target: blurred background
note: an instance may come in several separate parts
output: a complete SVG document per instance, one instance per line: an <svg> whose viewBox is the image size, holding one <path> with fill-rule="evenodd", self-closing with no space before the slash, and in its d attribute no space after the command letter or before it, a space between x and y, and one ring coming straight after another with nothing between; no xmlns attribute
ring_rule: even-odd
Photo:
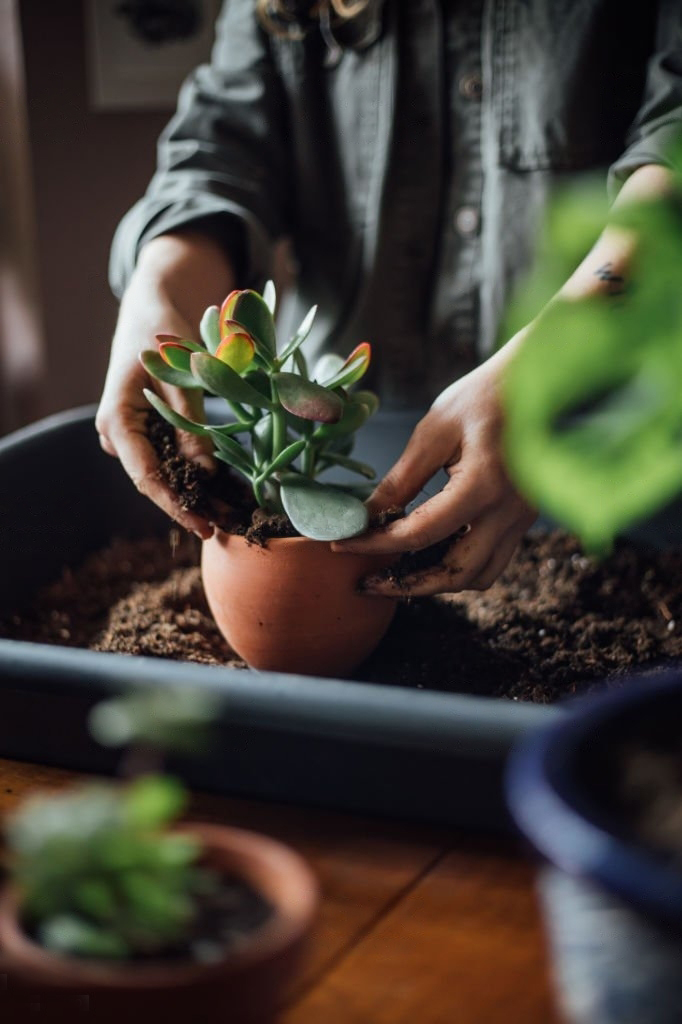
<svg viewBox="0 0 682 1024"><path fill-rule="evenodd" d="M47 414L99 399L117 307L106 280L109 247L118 220L142 193L154 169L156 140L174 108L178 86L190 69L209 55L220 0L23 0L0 0L0 241L0 434Z"/></svg>

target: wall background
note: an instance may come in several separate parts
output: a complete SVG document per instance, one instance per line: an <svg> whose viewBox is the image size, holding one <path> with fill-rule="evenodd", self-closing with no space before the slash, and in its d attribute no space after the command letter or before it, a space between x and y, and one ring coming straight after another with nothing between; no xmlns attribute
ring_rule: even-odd
<svg viewBox="0 0 682 1024"><path fill-rule="evenodd" d="M47 413L97 400L101 390L116 313L116 303L107 286L107 266L110 241L120 217L143 191L154 169L156 140L171 112L99 112L89 109L87 86L85 12L81 0L20 0L19 8L23 47L29 147L35 202L35 246L39 294L42 302L45 352L45 386L41 410Z"/></svg>

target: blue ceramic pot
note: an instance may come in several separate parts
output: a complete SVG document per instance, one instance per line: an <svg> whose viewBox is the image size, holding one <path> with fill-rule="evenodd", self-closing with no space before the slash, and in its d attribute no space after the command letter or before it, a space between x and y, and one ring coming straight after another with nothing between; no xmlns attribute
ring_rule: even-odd
<svg viewBox="0 0 682 1024"><path fill-rule="evenodd" d="M539 881L560 1005L567 1020L576 1024L677 1024L682 1021L682 867L667 855L637 840L631 817L615 795L619 758L625 749L643 745L682 752L682 670L632 679L622 690L580 702L576 710L558 724L528 736L514 749L508 765L506 779L508 805L518 826L543 858Z"/></svg>

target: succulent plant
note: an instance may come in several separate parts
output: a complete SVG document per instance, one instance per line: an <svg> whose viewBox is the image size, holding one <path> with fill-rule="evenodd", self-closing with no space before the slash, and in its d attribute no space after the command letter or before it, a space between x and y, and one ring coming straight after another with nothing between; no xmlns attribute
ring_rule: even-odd
<svg viewBox="0 0 682 1024"><path fill-rule="evenodd" d="M273 282L268 282L262 295L252 290L231 291L221 306L211 306L204 313L199 330L202 343L169 335L157 335L158 351L146 350L140 358L150 376L180 388L202 389L227 401L231 419L219 425L193 421L175 411L150 388L144 392L153 408L174 427L210 438L215 456L249 481L257 505L269 513L286 513L296 530L305 537L327 541L353 536L366 530L369 514L359 495L363 489L320 482L317 476L336 466L371 481L375 476L373 468L351 457L355 433L378 408L378 399L370 390L349 390L363 377L370 363L370 343L360 343L346 359L329 353L321 358L311 372L302 348L312 326L316 310L313 306L288 344L278 345L274 313L276 298Z"/></svg>
<svg viewBox="0 0 682 1024"><path fill-rule="evenodd" d="M160 776L145 776L124 787L107 782L81 786L61 794L37 794L25 801L7 822L5 832L12 876L21 891L23 925L47 948L58 952L105 959L120 959L163 952L183 939L195 916L195 897L213 881L196 863L201 850L194 838L164 829L181 810L185 800L184 789L174 780Z"/></svg>
<svg viewBox="0 0 682 1024"><path fill-rule="evenodd" d="M8 869L20 895L22 924L45 947L56 952L89 958L112 959L159 956L187 945L199 915L199 905L219 889L219 879L199 862L203 850L195 838L170 828L187 804L187 792L178 780L147 768L129 783L99 782L78 784L61 793L34 793L3 823ZM129 754L154 747L165 752L195 753L208 745L220 702L213 695L170 686L157 689L139 688L96 704L89 717L89 728L94 737L106 745L126 747Z"/></svg>

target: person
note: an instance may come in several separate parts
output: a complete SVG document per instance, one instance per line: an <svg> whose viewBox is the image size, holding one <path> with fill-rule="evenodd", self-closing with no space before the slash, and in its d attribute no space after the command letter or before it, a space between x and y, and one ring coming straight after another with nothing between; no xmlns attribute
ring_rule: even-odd
<svg viewBox="0 0 682 1024"><path fill-rule="evenodd" d="M198 69L181 90L177 112L160 139L158 169L146 194L121 221L112 248L111 282L122 301L96 424L105 451L118 457L138 488L189 529L209 537L212 524L181 508L159 477L156 458L145 435L147 377L137 358L159 332L192 337L203 310L234 288L255 285L270 276L274 243L289 237L296 263L291 320L317 301L321 309L309 345L344 353L365 337L373 340L373 383L388 408L428 406L404 452L370 498L373 507L406 506L440 467L449 475L444 489L386 528L334 545L338 549L396 556L456 537L437 566L401 583L401 593L419 595L488 587L503 570L535 515L506 474L502 446L501 377L529 327L496 348L497 333L509 294L531 260L537 231L554 185L570 174L608 168L608 187L617 204L657 195L671 187L668 144L682 124L682 1L627 6L610 0L334 0L228 0L220 16L211 63ZM636 240L608 227L559 293L569 299L611 290L626 274ZM167 400L182 413L201 416L200 397L160 386ZM179 443L186 456L211 464L201 438L180 434ZM368 589L389 596L396 592L390 580L373 579Z"/></svg>

